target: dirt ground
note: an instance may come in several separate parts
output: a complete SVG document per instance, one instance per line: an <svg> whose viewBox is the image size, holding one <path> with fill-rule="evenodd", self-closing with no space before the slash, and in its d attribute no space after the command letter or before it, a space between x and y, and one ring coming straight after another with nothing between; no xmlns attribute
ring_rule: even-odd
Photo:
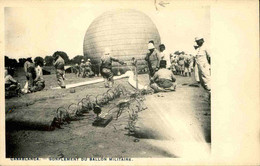
<svg viewBox="0 0 260 166"><path fill-rule="evenodd" d="M63 125L61 130L57 128L53 131L23 130L14 130L6 131L6 157L39 157L43 158L52 157L136 157L179 157L163 149L148 142L155 138L137 138L133 136L129 136L128 132L125 128L128 122L128 117L127 113L123 113L118 120L114 119L104 128L91 126L95 117L94 113L90 112L77 121L73 121L69 124ZM149 108L141 112L144 120L151 121L151 114L149 111L152 106L151 102L159 102L166 104L171 101L172 110L186 112L193 116L197 119L202 129L203 136L207 143L211 143L210 131L211 125L211 113L207 92L201 87L192 87L187 85L195 82L193 77L188 77L176 76L178 83L176 92L163 93L146 96L145 103ZM43 91L7 99L5 103L6 113L11 109L18 111L24 109L28 109L32 110L39 109L43 110L50 109L56 110L59 106L67 106L71 103L76 103L88 94L101 94L108 90L101 83L79 87L75 87L75 93L71 93L69 89L50 90L50 86L57 87L56 76L53 74L44 76L46 83L46 87ZM67 84L89 80L91 78L78 78L73 74L66 74ZM131 86L128 84L127 79L116 80L115 85L122 84L129 89L133 90ZM24 85L25 79L22 72L18 72L16 79ZM146 84L148 80L147 75L139 75L140 84ZM111 104L101 108L105 110L111 109L113 107ZM93 79L98 79L101 77L94 77ZM153 120L157 121L155 116Z"/></svg>

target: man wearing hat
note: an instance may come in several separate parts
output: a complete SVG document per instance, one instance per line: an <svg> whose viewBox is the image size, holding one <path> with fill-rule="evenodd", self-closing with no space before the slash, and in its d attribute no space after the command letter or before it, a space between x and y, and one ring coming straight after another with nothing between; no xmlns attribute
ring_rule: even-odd
<svg viewBox="0 0 260 166"><path fill-rule="evenodd" d="M194 46L195 50L196 50L195 59L198 69L199 78L200 82L204 89L205 89L210 92L211 91L210 78L210 56L208 52L205 47L204 43L204 39L201 37L194 38L197 45Z"/></svg>
<svg viewBox="0 0 260 166"><path fill-rule="evenodd" d="M150 85L152 89L156 92L164 92L175 91L176 89L176 79L172 71L166 69L167 63L165 60L161 60L160 63L160 69L156 72L155 73L151 80L152 84Z"/></svg>
<svg viewBox="0 0 260 166"><path fill-rule="evenodd" d="M184 61L185 57L184 54L185 56L185 52L183 51L181 51L178 58L178 64L180 72L180 75L184 76L184 70L185 68L184 63L185 59Z"/></svg>
<svg viewBox="0 0 260 166"><path fill-rule="evenodd" d="M81 61L80 68L80 72L83 78L86 76L86 72L85 69L86 65L83 58Z"/></svg>
<svg viewBox="0 0 260 166"><path fill-rule="evenodd" d="M169 69L170 69L171 65L170 54L165 50L166 48L164 44L160 44L162 45L159 45L160 55L160 60L166 60L167 64L166 68Z"/></svg>
<svg viewBox="0 0 260 166"><path fill-rule="evenodd" d="M90 60L89 58L85 64L86 76L90 77L94 76L94 73L91 68L92 68L92 65Z"/></svg>
<svg viewBox="0 0 260 166"><path fill-rule="evenodd" d="M156 49L155 48L153 43L149 42L148 45L149 54L148 52L145 58L145 61L147 61L147 63L149 71L149 76L150 80L152 76L153 78L153 76L156 70L157 71L159 67L159 56L160 54L158 50Z"/></svg>
<svg viewBox="0 0 260 166"><path fill-rule="evenodd" d="M105 82L105 86L106 88L110 88L113 87L114 81L113 79L112 64L113 61L116 62L120 63L121 65L125 65L126 63L116 58L111 56L111 53L109 48L106 48L104 52L104 54L101 58L101 61L100 72L103 77Z"/></svg>
<svg viewBox="0 0 260 166"><path fill-rule="evenodd" d="M58 83L58 85L62 88L66 88L64 81L65 67L64 69L65 64L64 60L60 55L58 51L53 54L54 61L55 59L54 66L56 70L56 75Z"/></svg>

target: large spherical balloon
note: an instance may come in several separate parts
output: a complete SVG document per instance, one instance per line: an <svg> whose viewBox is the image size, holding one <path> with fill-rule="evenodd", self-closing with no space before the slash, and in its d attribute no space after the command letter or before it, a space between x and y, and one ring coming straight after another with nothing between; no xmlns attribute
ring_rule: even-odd
<svg viewBox="0 0 260 166"><path fill-rule="evenodd" d="M129 65L132 58L135 57L139 63L142 63L146 54L148 51L147 45L150 40L153 40L157 49L160 42L160 36L158 31L156 27L152 21L148 16L141 12L135 10L125 9L120 10L109 11L104 13L93 21L89 27L85 35L84 40L84 47L83 45L84 56L91 59L92 63L96 64L100 64L100 58L103 54L106 47L110 48L112 56L116 57L121 60L125 61ZM114 63L113 67L114 66L118 67L118 63Z"/></svg>

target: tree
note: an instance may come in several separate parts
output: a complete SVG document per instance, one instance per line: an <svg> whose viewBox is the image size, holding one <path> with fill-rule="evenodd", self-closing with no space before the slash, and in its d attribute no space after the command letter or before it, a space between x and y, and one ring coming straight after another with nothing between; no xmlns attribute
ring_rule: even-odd
<svg viewBox="0 0 260 166"><path fill-rule="evenodd" d="M65 52L61 51L57 51L53 54L56 55L60 55L64 60L64 61L66 65L69 61L69 58L67 54Z"/></svg>
<svg viewBox="0 0 260 166"><path fill-rule="evenodd" d="M25 62L26 62L27 59L25 58L20 58L18 59L19 63L19 67L23 67Z"/></svg>
<svg viewBox="0 0 260 166"><path fill-rule="evenodd" d="M72 60L72 61L75 65L76 63L80 64L82 59L83 59L85 58L81 55L79 55L75 56Z"/></svg>
<svg viewBox="0 0 260 166"><path fill-rule="evenodd" d="M39 57L35 57L34 61L36 65L38 65L43 66L44 62L44 59L43 58L38 56Z"/></svg>
<svg viewBox="0 0 260 166"><path fill-rule="evenodd" d="M9 63L10 60L8 56L5 56L5 67L9 67L8 66L10 62Z"/></svg>
<svg viewBox="0 0 260 166"><path fill-rule="evenodd" d="M7 56L5 56L5 67L7 67L11 68L9 67L13 68L17 68L18 67L18 63L16 59L12 59Z"/></svg>
<svg viewBox="0 0 260 166"><path fill-rule="evenodd" d="M55 59L51 56L46 56L44 59L44 60L46 64L44 65L48 66L52 66L53 64L53 60Z"/></svg>

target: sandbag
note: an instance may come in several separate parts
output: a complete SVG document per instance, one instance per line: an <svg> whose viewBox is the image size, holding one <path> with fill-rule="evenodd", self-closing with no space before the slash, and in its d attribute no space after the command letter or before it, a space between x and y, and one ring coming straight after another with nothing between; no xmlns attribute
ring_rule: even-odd
<svg viewBox="0 0 260 166"><path fill-rule="evenodd" d="M10 111L6 113L6 129L9 130L23 129L42 130L53 130L54 128L54 123L56 116L56 110L54 109L44 109L46 110L40 109L29 109L22 108L24 109L14 110Z"/></svg>

